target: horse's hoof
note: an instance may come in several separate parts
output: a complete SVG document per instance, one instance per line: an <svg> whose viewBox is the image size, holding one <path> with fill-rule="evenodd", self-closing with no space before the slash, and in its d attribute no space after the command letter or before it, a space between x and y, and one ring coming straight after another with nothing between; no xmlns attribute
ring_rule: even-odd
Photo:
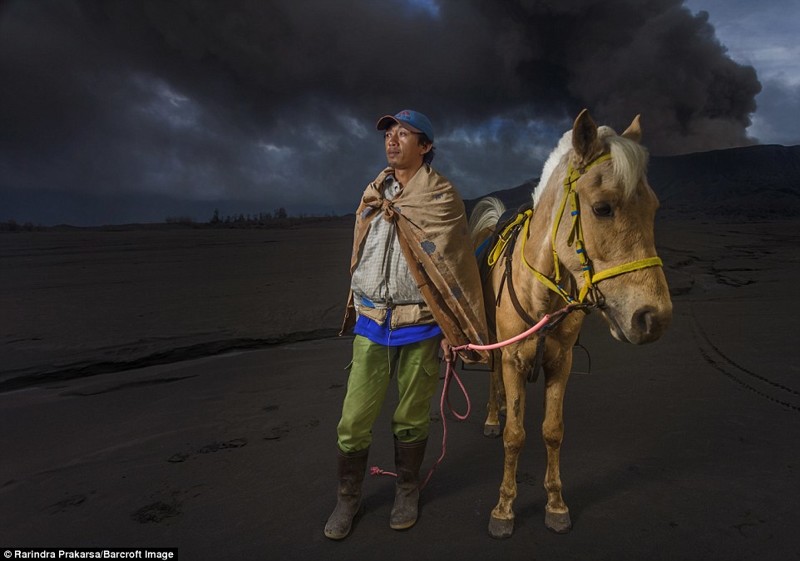
<svg viewBox="0 0 800 561"><path fill-rule="evenodd" d="M513 518L508 520L500 519L491 516L488 530L490 537L497 539L507 539L513 534L514 520Z"/></svg>
<svg viewBox="0 0 800 561"><path fill-rule="evenodd" d="M493 425L485 424L483 433L485 437L495 438L500 436L502 431L501 430L500 425Z"/></svg>
<svg viewBox="0 0 800 561"><path fill-rule="evenodd" d="M556 533L562 534L570 531L572 527L570 516L568 511L563 513L559 513L546 511L545 518L545 526L550 530Z"/></svg>

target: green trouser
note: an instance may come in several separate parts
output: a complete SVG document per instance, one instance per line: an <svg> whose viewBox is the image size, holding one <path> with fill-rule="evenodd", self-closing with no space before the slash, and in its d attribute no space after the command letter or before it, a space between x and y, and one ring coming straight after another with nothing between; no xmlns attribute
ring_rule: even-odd
<svg viewBox="0 0 800 561"><path fill-rule="evenodd" d="M430 420L431 399L438 385L439 373L438 349L441 337L434 337L419 342L397 347L383 346L357 334L353 343L353 355L341 419L337 427L338 445L343 453L353 453L369 447L372 439L372 427L379 414L384 401L391 377L396 375L398 384L399 400L392 419L392 431L400 442L414 442L427 438Z"/></svg>

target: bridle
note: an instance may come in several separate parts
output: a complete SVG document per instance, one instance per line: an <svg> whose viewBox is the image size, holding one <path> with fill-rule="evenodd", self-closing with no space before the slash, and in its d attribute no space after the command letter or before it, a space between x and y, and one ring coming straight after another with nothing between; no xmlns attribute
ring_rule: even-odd
<svg viewBox="0 0 800 561"><path fill-rule="evenodd" d="M467 348L475 350L494 350L524 339L536 332L539 338L532 367L527 377L529 382L535 382L542 364L545 346L543 341L547 334L573 311L581 310L587 313L593 308L603 308L605 304L603 295L597 286L601 281L634 271L656 266L664 267L662 260L657 256L631 261L596 273L586 251L580 217L580 207L576 184L583 175L594 166L611 159L611 154L602 154L582 168L574 169L571 163L563 183L563 195L551 232L551 245L554 267L554 277L550 278L533 267L525 258L525 245L534 211L530 208L521 211L502 228L488 254L487 263L490 270L505 253L505 268L497 294L496 306L499 306L504 284L508 286L508 295L515 310L522 320L531 326L528 330L508 340L485 346L470 344L455 349ZM521 253L523 262L539 282L562 298L567 305L551 314L546 314L539 320L533 319L521 304L514 289L512 268L514 248L519 232L523 230ZM567 201L570 205L572 221L567 239L568 245L574 247L580 261L584 283L578 294L571 293L563 287L556 241L558 231L566 211Z"/></svg>
<svg viewBox="0 0 800 561"><path fill-rule="evenodd" d="M599 156L583 167L576 169L570 164L567 175L563 183L563 195L552 227L551 244L554 267L554 277L550 278L534 268L525 258L525 247L534 210L528 209L518 214L502 231L496 244L489 253L488 263L491 268L503 253L509 242L522 228L523 234L521 252L523 262L538 281L561 297L568 305L602 307L604 303L604 299L597 285L604 280L634 271L656 266L663 266L662 260L657 256L631 261L599 272L594 271L593 265L586 251L580 217L580 205L576 185L579 179L592 167L611 159L611 153L606 153ZM580 262L584 283L578 294L568 292L561 284L562 280L556 243L557 233L566 211L567 201L570 206L571 224L567 241L569 246L574 246ZM511 260L511 255L506 255L507 262ZM509 289L513 291L510 278Z"/></svg>

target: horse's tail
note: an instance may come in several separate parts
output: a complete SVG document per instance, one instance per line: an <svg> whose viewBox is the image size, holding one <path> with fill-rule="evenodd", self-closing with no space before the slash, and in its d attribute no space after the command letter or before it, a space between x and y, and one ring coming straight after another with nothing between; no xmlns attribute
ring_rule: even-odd
<svg viewBox="0 0 800 561"><path fill-rule="evenodd" d="M469 229L472 242L475 247L485 240L495 229L499 220L507 208L500 199L493 197L487 197L479 201L474 208L469 219Z"/></svg>

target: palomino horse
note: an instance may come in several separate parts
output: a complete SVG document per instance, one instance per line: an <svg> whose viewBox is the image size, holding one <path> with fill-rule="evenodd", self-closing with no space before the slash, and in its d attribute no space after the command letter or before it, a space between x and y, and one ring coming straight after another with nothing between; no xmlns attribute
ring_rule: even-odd
<svg viewBox="0 0 800 561"><path fill-rule="evenodd" d="M641 133L638 115L621 136L605 125L599 128L584 109L547 160L534 196L534 209L519 213L500 236L500 243L490 248L490 262L496 261L483 285L490 330L499 342L519 334L548 313L553 318L544 330L495 352L489 408L484 433L499 435L499 395L505 390L506 421L503 433L505 460L499 500L490 517L489 534L500 539L512 535L514 520L513 503L517 495L516 475L519 455L526 436L523 424L526 398L526 373L542 365L545 381L543 435L547 453L545 526L559 533L571 529L569 510L562 497L559 461L563 434L563 399L572 364L572 352L588 308L597 309L607 322L614 339L639 345L659 339L671 321L672 305L665 277L654 244L654 220L659 201L646 180L647 151L639 144ZM496 198L479 201L469 221L475 244L485 239L505 209Z"/></svg>

